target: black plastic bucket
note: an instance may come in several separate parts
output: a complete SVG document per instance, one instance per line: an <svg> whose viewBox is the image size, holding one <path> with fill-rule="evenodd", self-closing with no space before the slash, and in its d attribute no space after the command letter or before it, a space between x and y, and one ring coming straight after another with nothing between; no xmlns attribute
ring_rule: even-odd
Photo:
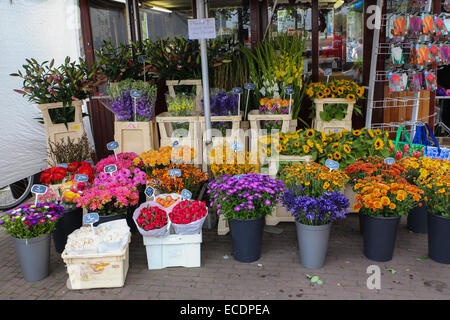
<svg viewBox="0 0 450 320"><path fill-rule="evenodd" d="M392 260L396 239L399 222L401 217L374 217L365 215L363 225L364 232L363 234L364 244L364 255L369 259L374 261L383 262Z"/></svg>
<svg viewBox="0 0 450 320"><path fill-rule="evenodd" d="M410 211L407 217L407 228L415 233L418 233L425 234L428 232L427 221L427 211L424 205L420 206L417 206Z"/></svg>
<svg viewBox="0 0 450 320"><path fill-rule="evenodd" d="M258 260L261 254L261 247L264 224L265 224L265 217L259 217L261 218L243 220L233 219L229 220L229 227L232 239L233 252L235 260L242 262L252 262Z"/></svg>
<svg viewBox="0 0 450 320"><path fill-rule="evenodd" d="M439 216L428 212L428 254L431 259L437 262L445 264L450 264L450 218Z"/></svg>
<svg viewBox="0 0 450 320"><path fill-rule="evenodd" d="M73 209L65 210L62 218L60 218L56 224L55 229L52 233L53 240L55 248L58 253L62 253L66 245L67 239L70 234L77 229L81 228L82 224L82 220L83 214L82 208L75 208Z"/></svg>

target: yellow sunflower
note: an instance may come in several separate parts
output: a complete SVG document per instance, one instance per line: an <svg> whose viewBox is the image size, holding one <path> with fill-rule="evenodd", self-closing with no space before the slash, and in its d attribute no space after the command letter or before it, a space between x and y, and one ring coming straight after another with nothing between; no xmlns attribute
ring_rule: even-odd
<svg viewBox="0 0 450 320"><path fill-rule="evenodd" d="M379 137L375 142L374 144L375 150L379 150L383 148L384 144L384 143Z"/></svg>
<svg viewBox="0 0 450 320"><path fill-rule="evenodd" d="M374 131L375 135L380 136L382 135L382 131L379 129L375 129Z"/></svg>
<svg viewBox="0 0 450 320"><path fill-rule="evenodd" d="M303 145L302 148L303 148L303 152L306 154L309 154L310 151L310 147L307 145Z"/></svg>
<svg viewBox="0 0 450 320"><path fill-rule="evenodd" d="M364 87L361 86L357 88L356 92L358 96L358 97L362 97L362 96L364 93Z"/></svg>
<svg viewBox="0 0 450 320"><path fill-rule="evenodd" d="M294 146L297 147L301 146L300 145L300 143L301 142L298 141L294 142Z"/></svg>
<svg viewBox="0 0 450 320"><path fill-rule="evenodd" d="M331 160L333 160L333 154L327 154L327 158Z"/></svg>
<svg viewBox="0 0 450 320"><path fill-rule="evenodd" d="M324 98L324 93L320 91L318 91L317 94L317 98L320 99Z"/></svg>
<svg viewBox="0 0 450 320"><path fill-rule="evenodd" d="M348 94L347 97L346 97L349 102L354 102L356 100L356 96L353 94Z"/></svg>
<svg viewBox="0 0 450 320"><path fill-rule="evenodd" d="M351 152L351 148L346 144L344 144L343 147L343 149L346 154L350 154Z"/></svg>
<svg viewBox="0 0 450 320"><path fill-rule="evenodd" d="M315 132L315 130L313 129L308 129L306 132L306 137L310 138L310 137L314 136Z"/></svg>
<svg viewBox="0 0 450 320"><path fill-rule="evenodd" d="M389 148L391 149L395 149L395 146L393 142L391 141L393 140L389 140Z"/></svg>
<svg viewBox="0 0 450 320"><path fill-rule="evenodd" d="M354 136L360 136L362 133L362 131L360 130L353 130L352 133Z"/></svg>
<svg viewBox="0 0 450 320"><path fill-rule="evenodd" d="M373 138L374 138L374 134L372 130L370 129L367 131L370 137Z"/></svg>
<svg viewBox="0 0 450 320"><path fill-rule="evenodd" d="M314 142L312 140L308 139L307 142L306 142L309 147L312 148L314 147Z"/></svg>
<svg viewBox="0 0 450 320"><path fill-rule="evenodd" d="M335 160L341 160L342 158L342 156L340 152L335 152L333 156Z"/></svg>

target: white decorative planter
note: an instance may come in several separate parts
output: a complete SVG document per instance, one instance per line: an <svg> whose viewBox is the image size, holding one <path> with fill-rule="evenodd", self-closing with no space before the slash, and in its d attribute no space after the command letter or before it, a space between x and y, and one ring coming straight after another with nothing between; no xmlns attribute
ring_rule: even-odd
<svg viewBox="0 0 450 320"><path fill-rule="evenodd" d="M325 132L325 134L336 131L348 130L352 130L352 115L355 102L351 103L347 99L339 98L341 99L333 98L328 98L326 99L314 99L314 102L316 110L316 114L315 119L313 119L312 127L316 130ZM328 122L323 121L320 117L320 112L322 112L325 104L347 104L347 114L343 120L337 120L335 119Z"/></svg>

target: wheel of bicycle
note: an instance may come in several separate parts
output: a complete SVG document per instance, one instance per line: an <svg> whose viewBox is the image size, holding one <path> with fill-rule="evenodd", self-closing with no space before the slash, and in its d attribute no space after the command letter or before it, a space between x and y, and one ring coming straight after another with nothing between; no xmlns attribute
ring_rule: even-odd
<svg viewBox="0 0 450 320"><path fill-rule="evenodd" d="M34 175L29 177L25 178L11 184L0 189L0 210L7 210L13 208L21 203L29 196L31 188L33 184L34 180Z"/></svg>

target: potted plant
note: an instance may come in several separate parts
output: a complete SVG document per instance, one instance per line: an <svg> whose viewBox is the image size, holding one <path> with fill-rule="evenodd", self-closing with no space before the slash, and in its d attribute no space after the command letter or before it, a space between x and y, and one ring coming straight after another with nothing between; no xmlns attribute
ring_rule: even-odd
<svg viewBox="0 0 450 320"><path fill-rule="evenodd" d="M0 218L0 226L13 238L24 278L27 281L32 282L41 280L49 275L50 253L50 233L53 231L58 220L64 214L62 206L50 203L38 203L36 204L28 204L20 206L12 210L7 211L5 215Z"/></svg>
<svg viewBox="0 0 450 320"><path fill-rule="evenodd" d="M224 175L220 176L208 184L208 193L212 199L210 206L217 209L217 214L223 214L228 221L232 240L234 258L238 261L243 262L252 262L260 259L262 238L265 215L270 215L274 206L275 206L285 189L282 181L274 179L268 176L254 173L249 173L241 176L234 176Z"/></svg>
<svg viewBox="0 0 450 320"><path fill-rule="evenodd" d="M85 132L81 138L70 138L69 136L64 139L52 142L53 141L48 141L48 148L47 152L48 156L48 162L50 166L54 166L67 164L75 162L79 163L85 161L90 162L93 167L93 160L92 160L95 153L93 149L89 145L89 141Z"/></svg>
<svg viewBox="0 0 450 320"><path fill-rule="evenodd" d="M407 215L419 202L422 197L423 191L416 186L410 184L403 178L396 180L388 178L386 182L381 176L370 176L365 179L358 182L354 187L357 202L353 207L356 212L365 215L364 220L364 230L363 234L364 250L364 254L368 259L381 262L390 261L393 255L395 245L398 226L401 216Z"/></svg>
<svg viewBox="0 0 450 320"><path fill-rule="evenodd" d="M402 163L398 163L387 164L384 162L384 158L377 155L378 156L369 156L359 159L345 168L345 172L349 177L348 187L349 185L351 189L352 199L351 203L352 207L356 202L355 198L356 194L353 190L356 183L360 180L372 176L381 176L395 179L399 179L407 174L407 170ZM365 215L359 213L360 231L362 235L364 231L364 221ZM350 194L347 189L345 194Z"/></svg>
<svg viewBox="0 0 450 320"><path fill-rule="evenodd" d="M450 264L450 201L449 197L450 177L450 162L447 160L442 160L423 158L426 169L421 171L421 175L418 179L425 193L424 200L428 214L428 256L435 261L441 263Z"/></svg>
<svg viewBox="0 0 450 320"><path fill-rule="evenodd" d="M157 92L156 86L141 80L126 79L118 82L108 87L107 91L111 100L109 104L110 108L114 113L116 118L114 125L114 133L115 141L119 141L119 152L133 152L140 153L151 148L155 148L159 146L159 137L157 136L156 123L154 120L156 96ZM133 96L135 91L138 91L138 96Z"/></svg>
<svg viewBox="0 0 450 320"><path fill-rule="evenodd" d="M23 64L24 72L19 71L10 75L19 77L23 79L23 86L22 90L13 90L27 98L29 102L37 103L43 114L43 122L45 126L47 139L51 142L55 142L59 140L58 136L70 136L73 138L80 138L84 133L84 128L81 108L83 100L89 97L98 86L104 83L107 80L99 74L96 66L89 66L86 60L79 59L78 63L74 61L70 62L70 57L66 57L64 63L57 67L54 67L54 60L40 63L33 59L26 59L27 64Z"/></svg>
<svg viewBox="0 0 450 320"><path fill-rule="evenodd" d="M352 130L352 125L351 119L353 111L359 115L362 115L361 109L355 105L357 99L361 98L364 93L364 87L360 86L353 81L345 80L335 80L325 83L319 82L309 83L306 93L313 101L315 105L312 114L313 118L313 127L319 131L331 132L335 129L343 129Z"/></svg>
<svg viewBox="0 0 450 320"><path fill-rule="evenodd" d="M186 117L193 116L195 107L194 105L195 101L195 96L190 94L180 93L173 96L166 94L167 109L170 117ZM172 122L172 130L176 130L183 129L189 131L190 122Z"/></svg>
<svg viewBox="0 0 450 320"><path fill-rule="evenodd" d="M426 208L423 199L419 204L410 211L407 217L407 228L412 231L416 233L421 233L426 234L428 229L428 221L427 223L428 216ZM419 188L423 189L423 187L418 179L420 177L420 173L423 168L423 162L421 158L417 157L413 157L408 156L397 161L405 167L405 173L404 175L408 183L417 185ZM433 165L438 166L438 163L433 163Z"/></svg>
<svg viewBox="0 0 450 320"><path fill-rule="evenodd" d="M94 224L94 226L106 222L118 219L123 219L127 218L127 214L139 201L139 194L138 185L146 185L146 174L138 168L130 169L123 167L112 174L108 174L104 172L100 172L97 178L95 178L92 187L84 190L83 195L76 200L78 207L82 207L88 210L88 212L96 212L100 215L100 220ZM99 163L96 167L96 171L98 165L104 165Z"/></svg>
<svg viewBox="0 0 450 320"><path fill-rule="evenodd" d="M328 168L316 163L295 163L290 166L284 168L280 173L280 177L285 183L287 190L282 197L282 202L295 218L298 242L302 266L311 269L319 269L324 265L328 246L328 241L331 228L332 222L340 218L345 218L348 211L349 201L342 193L338 192L345 184L348 178L344 172L337 170L330 171Z"/></svg>
<svg viewBox="0 0 450 320"><path fill-rule="evenodd" d="M63 253L66 244L68 236L74 231L82 227L83 209L76 206L76 200L83 194L83 190L89 187L94 179L93 170L90 164L86 162L77 163L76 161L68 165L68 171L72 171L72 174L67 181L62 183L60 187L61 200L60 205L62 205L64 209L64 216L60 219L58 221L52 234L55 248L58 253ZM88 181L84 182L76 181L74 177L78 174L88 175Z"/></svg>

